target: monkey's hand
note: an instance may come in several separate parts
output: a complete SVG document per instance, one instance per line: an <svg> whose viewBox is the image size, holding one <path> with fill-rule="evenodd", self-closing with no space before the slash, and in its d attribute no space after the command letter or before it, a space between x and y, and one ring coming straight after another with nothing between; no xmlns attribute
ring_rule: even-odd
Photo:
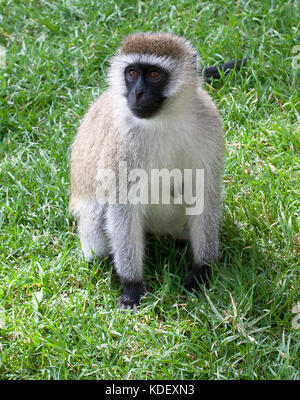
<svg viewBox="0 0 300 400"><path fill-rule="evenodd" d="M126 282L123 287L123 291L121 295L118 299L117 302L118 307L122 309L131 309L136 308L139 304L140 299L147 291L146 285L142 282Z"/></svg>

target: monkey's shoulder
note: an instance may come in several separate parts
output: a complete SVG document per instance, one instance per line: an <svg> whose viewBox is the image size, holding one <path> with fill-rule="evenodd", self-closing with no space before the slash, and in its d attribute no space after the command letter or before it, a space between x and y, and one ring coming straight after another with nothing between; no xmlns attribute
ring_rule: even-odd
<svg viewBox="0 0 300 400"><path fill-rule="evenodd" d="M78 196L84 193L86 195L94 192L94 184L98 168L113 168L116 157L118 145L118 138L113 132L111 124L111 116L107 109L111 109L108 104L110 101L110 93L106 91L94 101L85 115L75 136L71 149L70 167L71 177L71 185L73 197Z"/></svg>
<svg viewBox="0 0 300 400"><path fill-rule="evenodd" d="M203 88L199 87L197 91L197 98L193 110L200 128L203 127L203 135L206 136L205 134L210 135L212 134L218 136L218 137L223 136L223 124L217 107L213 99L209 93L205 90Z"/></svg>
<svg viewBox="0 0 300 400"><path fill-rule="evenodd" d="M100 127L103 130L108 129L110 125L112 104L111 94L109 90L106 90L91 104L82 121L78 131L80 135L81 134L95 134Z"/></svg>
<svg viewBox="0 0 300 400"><path fill-rule="evenodd" d="M111 147L114 140L114 132L111 121L112 121L112 105L111 94L109 90L106 90L92 103L82 120L73 142L72 147L72 153L79 152L83 155L84 153L92 155L92 154L105 146Z"/></svg>
<svg viewBox="0 0 300 400"><path fill-rule="evenodd" d="M213 117L220 118L219 112L215 103L212 97L205 89L200 86L197 89L197 93L196 104L197 108L199 111L203 110L209 114Z"/></svg>

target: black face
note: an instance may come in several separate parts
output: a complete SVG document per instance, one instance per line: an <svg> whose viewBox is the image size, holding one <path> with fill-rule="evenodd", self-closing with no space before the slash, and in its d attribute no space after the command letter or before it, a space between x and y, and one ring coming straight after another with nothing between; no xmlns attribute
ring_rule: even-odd
<svg viewBox="0 0 300 400"><path fill-rule="evenodd" d="M149 118L159 111L165 98L163 95L163 91L168 81L168 73L154 65L146 64L132 64L125 68L124 72L127 91L126 95L129 108L133 113L136 116L140 118Z"/></svg>

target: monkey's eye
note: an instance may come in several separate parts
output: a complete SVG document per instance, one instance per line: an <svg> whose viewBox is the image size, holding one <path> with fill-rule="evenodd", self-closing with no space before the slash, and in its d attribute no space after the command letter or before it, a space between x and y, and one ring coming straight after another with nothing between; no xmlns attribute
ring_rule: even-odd
<svg viewBox="0 0 300 400"><path fill-rule="evenodd" d="M128 74L130 77L135 79L136 77L137 79L138 73L136 70L132 69L131 68L128 72Z"/></svg>
<svg viewBox="0 0 300 400"><path fill-rule="evenodd" d="M154 80L156 80L160 78L160 73L158 71L152 70L154 71L151 71L149 75L150 75L150 77Z"/></svg>

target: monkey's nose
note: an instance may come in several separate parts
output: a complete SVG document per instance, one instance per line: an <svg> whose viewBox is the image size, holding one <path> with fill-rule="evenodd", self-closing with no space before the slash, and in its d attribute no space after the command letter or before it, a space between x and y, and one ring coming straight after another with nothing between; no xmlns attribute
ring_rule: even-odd
<svg viewBox="0 0 300 400"><path fill-rule="evenodd" d="M136 93L136 103L137 105L141 105L145 100L145 92L142 90Z"/></svg>

